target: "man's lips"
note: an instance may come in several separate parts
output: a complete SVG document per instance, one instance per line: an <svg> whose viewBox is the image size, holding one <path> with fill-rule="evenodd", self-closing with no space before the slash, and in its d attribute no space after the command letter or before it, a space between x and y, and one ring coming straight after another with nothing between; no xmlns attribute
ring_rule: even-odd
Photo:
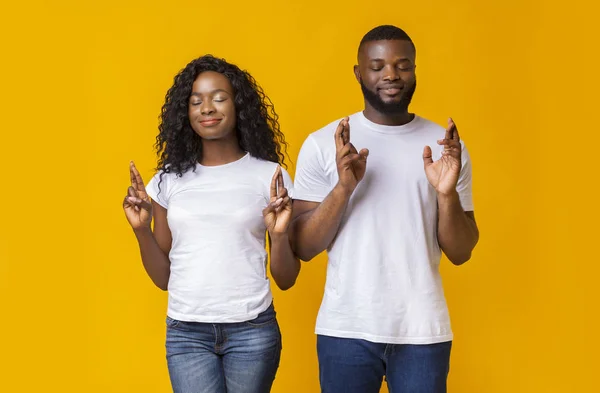
<svg viewBox="0 0 600 393"><path fill-rule="evenodd" d="M402 91L402 87L396 86L387 86L389 87L385 87L379 88L379 91L381 91L389 95L396 95L401 93Z"/></svg>

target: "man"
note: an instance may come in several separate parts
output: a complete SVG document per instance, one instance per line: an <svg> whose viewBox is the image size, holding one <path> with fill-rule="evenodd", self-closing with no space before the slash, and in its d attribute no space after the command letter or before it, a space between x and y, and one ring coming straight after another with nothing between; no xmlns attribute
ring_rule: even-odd
<svg viewBox="0 0 600 393"><path fill-rule="evenodd" d="M400 28L385 25L374 28L363 37L358 50L358 65L353 69L364 96L364 110L309 135L299 154L295 179L296 192L291 237L294 250L301 259L308 261L324 250L329 251L326 286L316 326L321 388L323 393L378 393L384 376L392 393L445 393L453 335L439 272L441 250L455 266L467 262L478 240L478 230L474 217L471 190L471 167L468 153L451 119L446 129L407 111L416 87L415 66L416 49L409 36Z"/></svg>

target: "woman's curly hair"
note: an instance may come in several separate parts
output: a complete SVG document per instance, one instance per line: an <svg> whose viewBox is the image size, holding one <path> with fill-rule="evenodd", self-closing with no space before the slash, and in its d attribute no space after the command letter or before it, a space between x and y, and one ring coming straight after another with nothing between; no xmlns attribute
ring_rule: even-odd
<svg viewBox="0 0 600 393"><path fill-rule="evenodd" d="M228 78L234 90L234 99L236 114L236 133L241 149L254 157L284 165L284 154L287 144L279 126L278 117L271 101L251 75L238 67L212 55L206 55L192 61L175 76L173 86L169 89L161 112L159 130L155 146L159 158L156 170L162 172L160 178L165 173L175 173L179 176L196 166L202 157L201 137L192 129L188 115L188 105L194 81L201 72L214 71L222 74Z"/></svg>

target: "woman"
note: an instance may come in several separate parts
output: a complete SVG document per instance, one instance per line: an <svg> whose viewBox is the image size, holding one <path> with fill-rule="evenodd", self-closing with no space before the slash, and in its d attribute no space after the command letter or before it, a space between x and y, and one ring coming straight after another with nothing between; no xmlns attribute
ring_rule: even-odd
<svg viewBox="0 0 600 393"><path fill-rule="evenodd" d="M169 291L166 350L171 383L175 393L199 393L262 393L270 391L280 361L281 339L266 271L265 232L269 237L272 277L283 291L293 286L300 269L300 262L291 252L287 232L292 213L290 176L280 166L284 158L280 148L286 145L273 106L251 75L226 61L207 55L192 61L175 77L174 85L169 89L162 111L156 146L159 155L157 172L146 188L134 164L130 164L131 184L122 206L138 240L144 268L156 286Z"/></svg>

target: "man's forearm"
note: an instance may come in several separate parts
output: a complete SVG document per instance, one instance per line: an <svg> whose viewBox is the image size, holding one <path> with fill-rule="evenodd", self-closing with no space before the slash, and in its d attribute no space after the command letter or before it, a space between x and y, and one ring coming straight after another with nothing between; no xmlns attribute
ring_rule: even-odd
<svg viewBox="0 0 600 393"><path fill-rule="evenodd" d="M447 195L438 195L438 206L439 210L438 225L438 241L441 248L452 263L456 265L460 265L470 259L472 251L477 243L479 238L479 232L474 219L468 216L463 209L457 192Z"/></svg>
<svg viewBox="0 0 600 393"><path fill-rule="evenodd" d="M317 208L299 215L292 223L292 247L296 255L304 261L308 261L329 247L333 240L339 228L342 218L350 197L351 191L346 190L338 184L333 189Z"/></svg>

